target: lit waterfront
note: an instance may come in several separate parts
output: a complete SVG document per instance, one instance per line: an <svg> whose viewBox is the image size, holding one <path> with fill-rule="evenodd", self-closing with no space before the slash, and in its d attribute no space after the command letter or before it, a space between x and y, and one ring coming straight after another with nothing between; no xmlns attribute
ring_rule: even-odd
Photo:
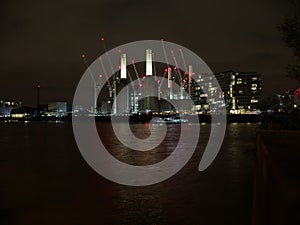
<svg viewBox="0 0 300 225"><path fill-rule="evenodd" d="M176 175L164 182L146 187L132 187L115 184L101 177L88 166L80 154L74 139L71 123L58 123L36 122L20 123L1 123L0 130L0 141L1 149L0 153L1 183L1 224L251 224L253 189L253 153L256 124L229 124L227 130L222 149L213 164L205 171L200 173L197 168L209 134L210 124L202 124L200 140L194 155L185 167ZM109 124L98 125L100 135L115 157L132 164L151 164L168 156L176 145L180 125L168 125L169 131L165 141L161 147L150 152L142 154L130 151L122 146L111 133ZM147 136L147 127L143 124L133 124L131 128L141 138Z"/></svg>

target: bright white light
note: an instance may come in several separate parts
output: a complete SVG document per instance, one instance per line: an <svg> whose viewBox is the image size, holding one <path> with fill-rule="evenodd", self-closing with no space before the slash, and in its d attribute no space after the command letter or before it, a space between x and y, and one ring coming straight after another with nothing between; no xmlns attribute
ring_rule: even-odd
<svg viewBox="0 0 300 225"><path fill-rule="evenodd" d="M126 69L126 54L122 54L121 57L121 79L125 79L127 78Z"/></svg>
<svg viewBox="0 0 300 225"><path fill-rule="evenodd" d="M146 52L146 74L147 76L151 76L153 75L152 66L152 51L151 49L147 49Z"/></svg>

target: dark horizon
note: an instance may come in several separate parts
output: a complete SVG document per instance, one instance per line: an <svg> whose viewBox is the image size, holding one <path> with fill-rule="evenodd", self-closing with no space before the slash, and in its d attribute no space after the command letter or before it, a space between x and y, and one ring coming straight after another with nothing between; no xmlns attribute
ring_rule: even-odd
<svg viewBox="0 0 300 225"><path fill-rule="evenodd" d="M0 87L0 99L21 100L24 105L36 106L36 85L41 84L41 104L59 100L71 103L75 89L79 80L86 68L81 58L82 52L86 53L88 62L93 61L107 50L129 42L148 39L162 39L182 45L197 53L206 62L213 72L232 70L239 72L254 71L262 73L263 83L263 94L268 96L277 91L282 91L299 87L299 83L286 77L287 72L285 68L293 59L292 53L285 45L281 39L277 27L280 23L281 17L288 14L291 10L289 2L282 0L275 3L269 0L247 2L235 0L220 2L215 0L202 3L195 1L167 1L161 2L157 1L143 2L135 0L105 1L62 1L58 2L48 1L39 2L35 0L24 2L14 0L1 3L1 31L0 40L1 48L0 57L2 64L0 71L2 81ZM105 47L101 41L101 37L105 37Z"/></svg>

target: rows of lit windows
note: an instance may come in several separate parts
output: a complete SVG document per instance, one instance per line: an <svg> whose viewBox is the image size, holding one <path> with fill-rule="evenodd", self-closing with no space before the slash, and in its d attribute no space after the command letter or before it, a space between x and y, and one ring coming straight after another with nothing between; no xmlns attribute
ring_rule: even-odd
<svg viewBox="0 0 300 225"><path fill-rule="evenodd" d="M0 102L0 106L3 106L1 107L6 106L11 107L18 106L19 106L23 103L19 102L11 101L7 101L1 100Z"/></svg>

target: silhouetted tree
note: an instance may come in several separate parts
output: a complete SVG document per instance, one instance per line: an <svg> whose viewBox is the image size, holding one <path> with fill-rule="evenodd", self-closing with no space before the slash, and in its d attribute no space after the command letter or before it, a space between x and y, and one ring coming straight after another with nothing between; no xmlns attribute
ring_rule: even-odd
<svg viewBox="0 0 300 225"><path fill-rule="evenodd" d="M287 66L288 72L287 76L300 82L300 0L290 0L290 1L293 5L293 12L292 14L288 16L284 16L281 23L278 27L279 31L281 32L283 41L286 43L287 47L291 49L292 50L295 57L294 62L290 64Z"/></svg>

